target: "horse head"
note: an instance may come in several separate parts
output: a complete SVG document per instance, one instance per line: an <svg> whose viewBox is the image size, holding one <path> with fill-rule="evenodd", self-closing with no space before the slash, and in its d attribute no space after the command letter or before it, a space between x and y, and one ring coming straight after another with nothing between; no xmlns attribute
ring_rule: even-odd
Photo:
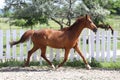
<svg viewBox="0 0 120 80"><path fill-rule="evenodd" d="M86 15L84 18L85 29L86 28L88 28L94 32L97 32L97 27L96 26L91 19L89 15Z"/></svg>

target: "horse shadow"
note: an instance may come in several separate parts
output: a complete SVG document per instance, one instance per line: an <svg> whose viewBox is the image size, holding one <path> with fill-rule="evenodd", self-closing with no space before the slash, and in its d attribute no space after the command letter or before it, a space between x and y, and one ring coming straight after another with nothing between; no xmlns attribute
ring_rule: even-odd
<svg viewBox="0 0 120 80"><path fill-rule="evenodd" d="M86 71L86 69L84 68L76 68L66 67L59 69L53 70L55 69L50 68L46 67L48 68L41 68L27 67L2 67L4 68L0 68L0 72L45 72L58 71L63 71L71 69L76 69L80 70L78 69L82 70L82 69ZM107 71L120 71L120 69L116 69L102 68L92 68L91 70L87 70L89 71L93 70L94 72L94 70Z"/></svg>
<svg viewBox="0 0 120 80"><path fill-rule="evenodd" d="M41 68L27 67L2 67L4 68L0 68L0 72L46 72L53 71L53 69L51 68Z"/></svg>

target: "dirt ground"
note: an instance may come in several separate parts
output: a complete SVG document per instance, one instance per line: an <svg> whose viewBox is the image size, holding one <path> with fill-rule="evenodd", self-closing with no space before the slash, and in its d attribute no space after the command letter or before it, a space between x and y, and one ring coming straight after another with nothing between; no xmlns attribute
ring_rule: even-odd
<svg viewBox="0 0 120 80"><path fill-rule="evenodd" d="M91 70L87 70L83 68L76 68L66 67L62 67L56 70L53 70L47 67L24 67L26 68L18 67L3 67L5 68L0 68L0 80L120 80L120 69L116 70L100 69L96 69L92 68Z"/></svg>

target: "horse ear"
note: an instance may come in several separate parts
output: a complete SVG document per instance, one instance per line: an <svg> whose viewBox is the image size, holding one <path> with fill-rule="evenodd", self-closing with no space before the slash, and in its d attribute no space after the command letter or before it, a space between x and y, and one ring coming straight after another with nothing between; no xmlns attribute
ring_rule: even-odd
<svg viewBox="0 0 120 80"><path fill-rule="evenodd" d="M86 19L90 18L89 17L88 13L87 15L86 13Z"/></svg>

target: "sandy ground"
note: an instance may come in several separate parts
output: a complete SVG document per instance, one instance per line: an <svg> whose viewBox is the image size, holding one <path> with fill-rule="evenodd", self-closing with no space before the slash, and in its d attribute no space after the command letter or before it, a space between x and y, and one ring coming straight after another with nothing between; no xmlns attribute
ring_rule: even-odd
<svg viewBox="0 0 120 80"><path fill-rule="evenodd" d="M33 67L19 68L21 67L15 67L9 68L11 67L8 67L4 68L0 68L0 80L120 80L120 69L116 70L99 69L94 69L92 68L91 70L87 70L82 68L76 68L66 67L62 67L57 70L53 70L49 68Z"/></svg>

